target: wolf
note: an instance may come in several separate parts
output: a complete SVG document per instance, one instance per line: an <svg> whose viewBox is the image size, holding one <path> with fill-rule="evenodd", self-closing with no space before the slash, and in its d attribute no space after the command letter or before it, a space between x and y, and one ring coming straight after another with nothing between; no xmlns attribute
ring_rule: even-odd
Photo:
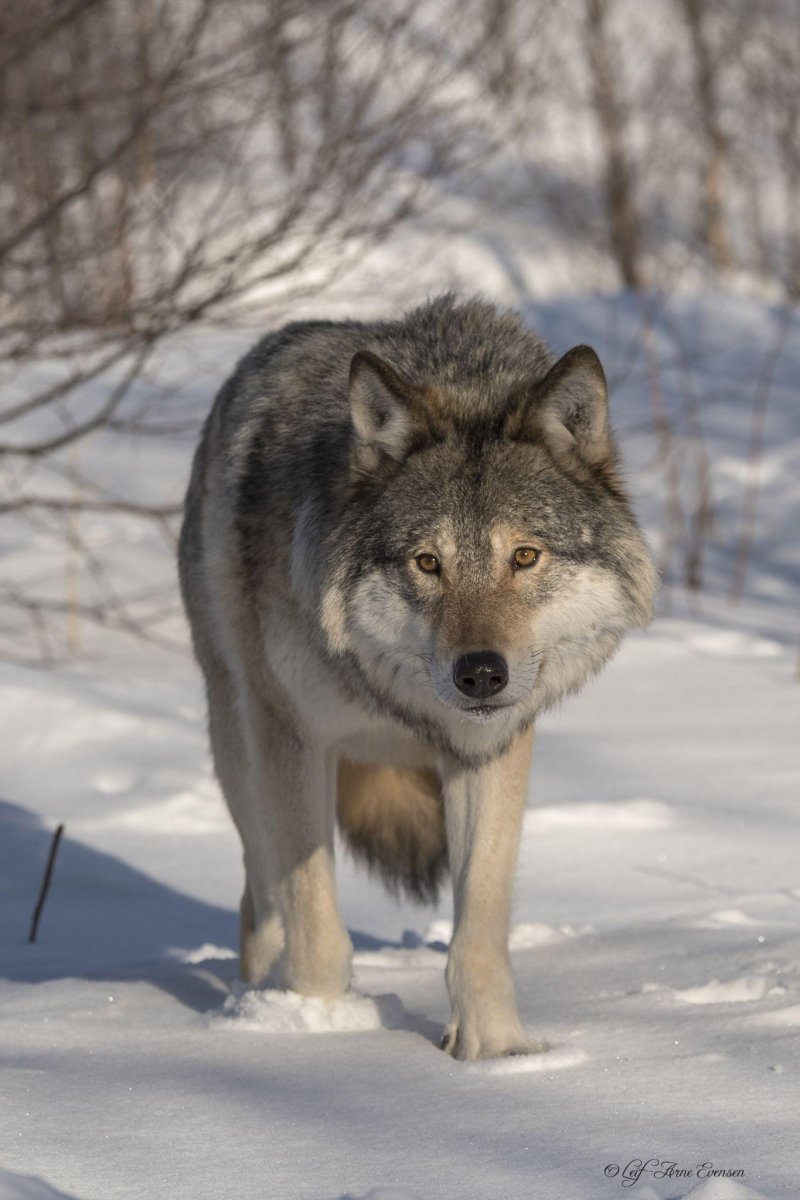
<svg viewBox="0 0 800 1200"><path fill-rule="evenodd" d="M593 349L579 345L558 359L515 313L445 294L392 321L297 322L267 335L244 357L216 397L195 455L179 546L182 594L207 692L210 738L215 769L243 845L245 884L240 910L240 970L245 981L322 997L339 997L350 985L352 946L336 904L334 832L390 887L432 901L449 870L454 893L454 930L445 971L452 1012L441 1046L458 1060L528 1053L546 1046L523 1028L517 1011L508 948L511 900L536 717L605 665L626 631L650 621L657 576L621 480L602 365Z"/></svg>

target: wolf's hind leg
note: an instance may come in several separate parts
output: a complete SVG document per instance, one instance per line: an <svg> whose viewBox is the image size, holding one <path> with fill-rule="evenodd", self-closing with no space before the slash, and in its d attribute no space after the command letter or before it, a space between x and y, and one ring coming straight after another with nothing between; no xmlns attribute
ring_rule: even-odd
<svg viewBox="0 0 800 1200"><path fill-rule="evenodd" d="M336 794L335 761L287 719L263 702L250 690L245 707L247 757L251 784L248 803L237 819L244 846L250 902L244 901L246 956L251 952L246 920L253 905L258 942L250 959L259 967L264 946L274 950L279 913L283 947L274 962L270 981L307 995L336 996L348 989L351 973L352 944L337 907L334 868L334 814Z"/></svg>
<svg viewBox="0 0 800 1200"><path fill-rule="evenodd" d="M247 874L247 845L241 819L252 807L250 774L247 769L246 746L239 716L235 684L229 671L215 660L204 664L208 693L210 739L216 772L227 803L245 845L245 870ZM284 938L279 914L264 887L260 888L258 905L247 878L240 908L240 975L245 982L255 985L264 984L283 947Z"/></svg>
<svg viewBox="0 0 800 1200"><path fill-rule="evenodd" d="M240 975L245 982L255 986L265 983L284 946L284 934L279 912L268 900L265 911L258 918L249 883L246 882L240 905Z"/></svg>
<svg viewBox="0 0 800 1200"><path fill-rule="evenodd" d="M475 1059L542 1050L545 1044L531 1041L523 1030L517 1011L508 948L512 887L521 829L533 734L521 735L504 756L475 771L452 767L445 775L444 789L449 858L454 890L454 931L445 975L453 1012L443 1040L443 1048L458 1059Z"/></svg>

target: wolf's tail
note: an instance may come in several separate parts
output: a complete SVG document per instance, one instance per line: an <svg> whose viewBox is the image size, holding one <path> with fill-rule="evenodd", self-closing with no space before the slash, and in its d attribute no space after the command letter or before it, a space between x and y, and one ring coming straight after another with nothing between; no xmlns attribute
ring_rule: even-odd
<svg viewBox="0 0 800 1200"><path fill-rule="evenodd" d="M447 850L442 793L438 778L431 771L359 765L343 760L339 763L337 813L340 830L352 853L381 878L387 888L394 893L402 890L419 902L434 903L438 896L439 887L447 871Z"/></svg>

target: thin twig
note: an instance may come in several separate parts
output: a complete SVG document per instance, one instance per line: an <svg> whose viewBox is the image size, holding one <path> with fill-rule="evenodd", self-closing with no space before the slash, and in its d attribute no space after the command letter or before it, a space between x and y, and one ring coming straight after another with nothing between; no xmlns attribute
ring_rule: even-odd
<svg viewBox="0 0 800 1200"><path fill-rule="evenodd" d="M38 897L37 903L33 914L28 941L30 945L36 942L41 914L47 897L56 857L64 830L64 824L60 823L56 829L52 839L48 858Z"/></svg>
<svg viewBox="0 0 800 1200"><path fill-rule="evenodd" d="M176 503L160 505L140 504L134 501L129 501L109 499L48 497L39 495L28 495L0 502L0 513L20 512L26 510L35 509L62 512L87 512L107 514L121 514L154 519L160 521L166 518L179 516L183 509L182 503Z"/></svg>

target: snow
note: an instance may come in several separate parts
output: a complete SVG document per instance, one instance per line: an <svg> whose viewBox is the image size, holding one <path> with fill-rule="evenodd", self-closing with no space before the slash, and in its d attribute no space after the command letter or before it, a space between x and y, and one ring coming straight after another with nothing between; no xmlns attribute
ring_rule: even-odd
<svg viewBox="0 0 800 1200"><path fill-rule="evenodd" d="M40 1179L30 1176L25 1176L8 1172L0 1168L0 1200L71 1200L64 1192L56 1191Z"/></svg>
<svg viewBox="0 0 800 1200"><path fill-rule="evenodd" d="M212 1017L212 1021L232 1028L268 1034L360 1032L382 1028L394 1029L404 1027L404 1014L402 1004L396 995L365 996L353 991L338 999L305 997L293 992L269 989L257 990L235 985L231 995L225 1001L220 1012Z"/></svg>
<svg viewBox="0 0 800 1200"><path fill-rule="evenodd" d="M701 410L716 505L700 594L687 597L681 585L681 533L664 549L665 489L640 343L641 313L631 300L601 297L529 306L529 317L562 349L583 339L600 346L614 385L614 406L636 499L669 577L655 625L630 639L606 673L540 723L524 827L510 945L523 1023L552 1048L538 1055L474 1064L456 1063L437 1048L448 1012L443 972L453 913L446 895L435 912L395 901L340 855L340 901L355 947L355 993L333 1004L286 994L250 992L237 984L237 907L241 881L240 847L210 774L199 675L187 656L85 629L85 656L51 670L3 665L0 724L0 1200L130 1200L153 1196L185 1200L607 1200L630 1193L640 1200L794 1200L800 1099L800 863L796 839L800 792L797 592L800 435L796 422L797 336L787 338L770 394L753 553L741 601L727 599L743 494L755 470L748 453L755 376L784 315L750 300L680 298L672 303L669 328L679 328ZM190 441L178 437L138 446L106 467L142 490L152 452L155 475L174 496L185 480ZM697 436L688 434L680 361L665 321L651 330L689 490ZM138 581L170 580L173 569L162 541L116 525L112 551ZM220 335L202 360L203 388L184 358L187 391L202 401L241 349ZM53 830L66 826L36 946L25 941ZM42 566L43 543L15 532L4 563L30 577ZM631 1189L621 1185L627 1164L656 1159L690 1172L656 1177L649 1168ZM701 1179L699 1164L744 1175ZM101 459L107 448L100 438L81 452Z"/></svg>
<svg viewBox="0 0 800 1200"><path fill-rule="evenodd" d="M771 986L771 978L767 975L749 975L722 982L715 979L700 987L674 991L674 995L677 1000L692 1004L704 1004L737 1003L757 1001L772 993L783 994L787 989Z"/></svg>
<svg viewBox="0 0 800 1200"><path fill-rule="evenodd" d="M623 800L610 804L589 802L537 808L526 812L524 819L524 831L533 833L558 826L567 827L594 826L608 828L649 830L663 827L671 824L672 816L669 806L656 799Z"/></svg>

